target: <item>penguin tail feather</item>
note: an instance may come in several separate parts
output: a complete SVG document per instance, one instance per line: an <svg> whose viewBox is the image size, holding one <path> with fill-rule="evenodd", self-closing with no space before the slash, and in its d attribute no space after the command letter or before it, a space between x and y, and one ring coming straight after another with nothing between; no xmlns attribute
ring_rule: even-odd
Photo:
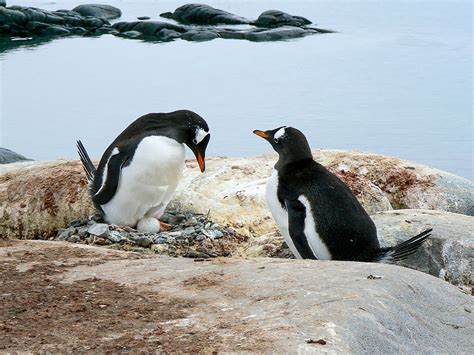
<svg viewBox="0 0 474 355"><path fill-rule="evenodd" d="M402 260L406 258L410 255L416 252L420 246L424 243L427 238L431 235L432 229L427 229L421 233L393 247L381 249L376 258L375 262L386 263L393 263L397 261Z"/></svg>
<svg viewBox="0 0 474 355"><path fill-rule="evenodd" d="M84 169L87 179L89 183L93 183L92 182L96 173L96 169L89 156L84 146L80 140L77 140L76 144L77 146L78 153Z"/></svg>

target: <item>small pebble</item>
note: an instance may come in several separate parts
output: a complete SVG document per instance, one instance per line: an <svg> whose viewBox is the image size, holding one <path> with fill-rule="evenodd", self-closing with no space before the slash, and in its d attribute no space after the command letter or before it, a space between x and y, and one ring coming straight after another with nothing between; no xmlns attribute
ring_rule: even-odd
<svg viewBox="0 0 474 355"><path fill-rule="evenodd" d="M169 250L169 246L166 244L154 244L151 246L151 250L157 253L164 253L168 251Z"/></svg>
<svg viewBox="0 0 474 355"><path fill-rule="evenodd" d="M124 236L119 232L117 231L111 231L107 236L110 241L114 243L118 243L124 240Z"/></svg>
<svg viewBox="0 0 474 355"><path fill-rule="evenodd" d="M89 227L87 231L89 234L97 236L105 236L109 230L109 226L107 224L101 223L96 223Z"/></svg>

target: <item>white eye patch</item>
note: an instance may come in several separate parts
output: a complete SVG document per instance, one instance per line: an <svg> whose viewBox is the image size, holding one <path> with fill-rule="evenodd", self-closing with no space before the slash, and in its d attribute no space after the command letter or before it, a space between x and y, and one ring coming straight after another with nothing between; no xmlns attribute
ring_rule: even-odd
<svg viewBox="0 0 474 355"><path fill-rule="evenodd" d="M195 140L196 144L199 144L209 133L200 128L199 127L196 131Z"/></svg>
<svg viewBox="0 0 474 355"><path fill-rule="evenodd" d="M274 139L277 140L281 138L286 135L286 133L285 128L287 127L283 127L279 129L274 135Z"/></svg>

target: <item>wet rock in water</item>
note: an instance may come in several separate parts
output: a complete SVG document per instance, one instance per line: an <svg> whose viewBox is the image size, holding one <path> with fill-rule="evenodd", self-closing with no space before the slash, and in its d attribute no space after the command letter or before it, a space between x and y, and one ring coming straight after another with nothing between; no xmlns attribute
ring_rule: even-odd
<svg viewBox="0 0 474 355"><path fill-rule="evenodd" d="M0 147L0 164L8 164L22 161L26 161L30 160L22 155L14 152L8 149Z"/></svg>
<svg viewBox="0 0 474 355"><path fill-rule="evenodd" d="M1 6L5 7L6 5L6 0L0 0L0 6Z"/></svg>
<svg viewBox="0 0 474 355"><path fill-rule="evenodd" d="M140 16L136 18L139 20L147 20L152 19L150 17L146 16Z"/></svg>
<svg viewBox="0 0 474 355"><path fill-rule="evenodd" d="M263 42L272 41L287 40L291 39L300 38L314 33L314 31L309 30L296 27L281 27L262 31L258 30L252 31L245 35L245 39L255 42Z"/></svg>
<svg viewBox="0 0 474 355"><path fill-rule="evenodd" d="M49 25L44 28L37 32L37 33L41 35L52 36L62 36L69 35L71 32L69 30L62 26L54 25Z"/></svg>
<svg viewBox="0 0 474 355"><path fill-rule="evenodd" d="M400 265L407 266L443 279L456 285L474 285L474 217L440 211L418 210L396 210L394 211L381 212L372 216L377 228L380 241L382 247L390 247L400 243L412 237L429 228L433 229L432 234L416 253L403 261L399 262Z"/></svg>
<svg viewBox="0 0 474 355"><path fill-rule="evenodd" d="M215 39L220 38L220 36L217 32L209 30L192 30L194 31L189 31L181 35L181 38L188 41L193 41L198 42L209 41Z"/></svg>
<svg viewBox="0 0 474 355"><path fill-rule="evenodd" d="M17 11L14 7L8 8L4 7L0 7L0 23L4 24L3 25L3 26L8 25L13 25L13 24L17 26L25 25L28 21L28 19L26 15L22 12L18 10Z"/></svg>
<svg viewBox="0 0 474 355"><path fill-rule="evenodd" d="M226 24L231 25L244 24L248 24L249 20L222 10L214 8L210 6L201 4L186 4L176 9L174 13L168 12L160 14L161 17L172 19L183 24L202 25L211 25Z"/></svg>
<svg viewBox="0 0 474 355"><path fill-rule="evenodd" d="M137 31L127 31L120 34L123 36L129 38L140 38L142 35L142 33Z"/></svg>
<svg viewBox="0 0 474 355"><path fill-rule="evenodd" d="M141 33L143 37L155 37L155 39L161 39L164 35L164 33L159 33L163 30L167 30L172 31L179 33L184 33L188 30L182 26L176 25L170 23L155 21L135 21L133 22L121 22L113 24L112 27L122 33L130 31L135 31Z"/></svg>
<svg viewBox="0 0 474 355"><path fill-rule="evenodd" d="M83 5L80 5L74 8L72 11L76 12L85 17L88 16L105 19L106 20L110 20L118 18L122 16L121 10L115 7L109 5L95 4L87 4Z"/></svg>
<svg viewBox="0 0 474 355"><path fill-rule="evenodd" d="M14 36L61 36L73 34L100 33L100 28L110 25L106 19L99 17L93 17L89 16L85 17L74 11L65 10L51 11L42 9L18 6L12 6L8 8L0 7L0 22L4 24L0 29L0 34L4 34ZM80 30L85 28L86 32Z"/></svg>
<svg viewBox="0 0 474 355"><path fill-rule="evenodd" d="M257 20L250 24L260 27L271 28L287 26L302 27L311 24L312 22L305 18L301 16L294 16L283 12L278 10L267 10L260 15Z"/></svg>

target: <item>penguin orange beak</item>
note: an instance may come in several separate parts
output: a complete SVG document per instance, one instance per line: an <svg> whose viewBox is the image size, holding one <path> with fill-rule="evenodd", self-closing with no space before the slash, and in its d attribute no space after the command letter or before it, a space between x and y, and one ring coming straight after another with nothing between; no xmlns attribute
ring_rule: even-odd
<svg viewBox="0 0 474 355"><path fill-rule="evenodd" d="M205 170L205 161L203 156L199 150L197 153L197 159L201 172L204 172Z"/></svg>
<svg viewBox="0 0 474 355"><path fill-rule="evenodd" d="M269 138L269 136L266 132L258 130L254 130L253 133L265 139Z"/></svg>

